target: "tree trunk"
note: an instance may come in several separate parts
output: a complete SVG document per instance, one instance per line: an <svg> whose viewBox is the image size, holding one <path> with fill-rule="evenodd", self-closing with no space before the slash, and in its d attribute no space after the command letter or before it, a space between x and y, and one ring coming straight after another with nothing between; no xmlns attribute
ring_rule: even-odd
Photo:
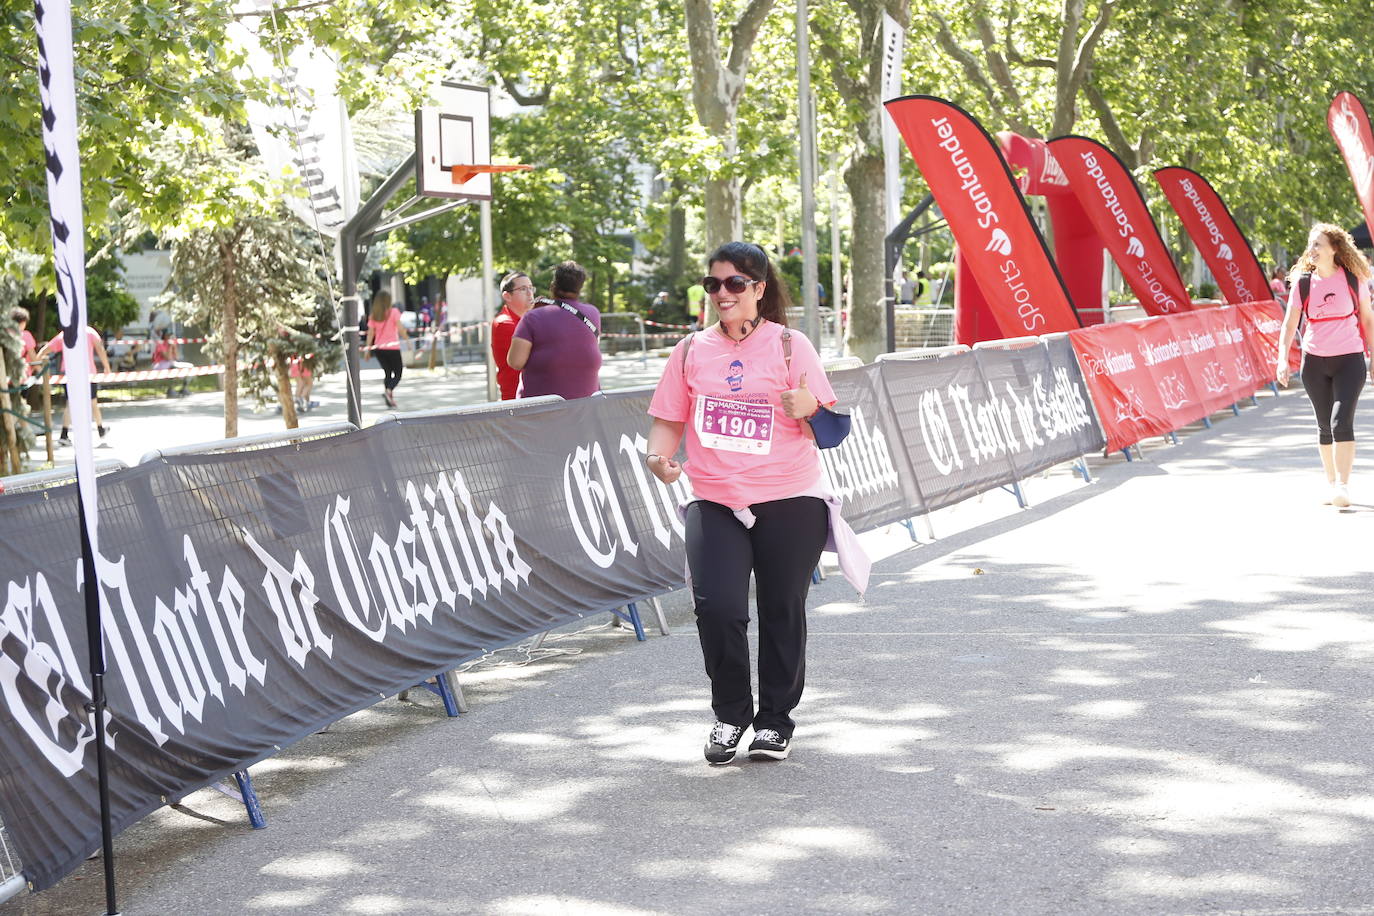
<svg viewBox="0 0 1374 916"><path fill-rule="evenodd" d="M723 170L738 154L736 117L744 89L753 44L774 0L751 0L731 29L731 44L727 55L722 53L714 8L710 0L684 0L687 44L692 72L692 98L699 122L720 144ZM705 200L706 241L709 249L739 238L742 232L739 178L715 174L707 177Z"/></svg>
<svg viewBox="0 0 1374 916"><path fill-rule="evenodd" d="M0 461L0 467L7 467L6 474L17 474L22 472L22 462L19 448L16 418L10 411L12 407L12 397L8 389L12 386L12 380L17 379L21 373L11 373L8 356L0 349L0 373L5 381L5 390L0 398L0 408L3 412L4 457L8 457L8 461Z"/></svg>
<svg viewBox="0 0 1374 916"><path fill-rule="evenodd" d="M886 224L883 157L879 149L859 152L849 164L844 177L852 202L851 253L851 278L846 352L869 363L885 350L885 268L884 245Z"/></svg>
<svg viewBox="0 0 1374 916"><path fill-rule="evenodd" d="M238 403L238 344L237 339L239 294L237 287L237 274L236 253L232 243L221 243L220 248L224 287L223 312L221 329L224 361L224 406L225 438L237 437Z"/></svg>
<svg viewBox="0 0 1374 916"><path fill-rule="evenodd" d="M289 375L287 358L282 356L279 347L271 347L270 352L277 385L278 398L281 405L283 418L287 429L295 429L299 427L299 423L292 391L291 381Z"/></svg>
<svg viewBox="0 0 1374 916"><path fill-rule="evenodd" d="M731 177L712 177L707 180L705 194L705 206L706 240L708 251L732 241L740 240L742 233L742 218L739 179Z"/></svg>
<svg viewBox="0 0 1374 916"><path fill-rule="evenodd" d="M687 207L683 206L682 191L679 181L674 180L672 189L673 199L672 207L668 211L668 272L669 286L678 282L687 271Z"/></svg>

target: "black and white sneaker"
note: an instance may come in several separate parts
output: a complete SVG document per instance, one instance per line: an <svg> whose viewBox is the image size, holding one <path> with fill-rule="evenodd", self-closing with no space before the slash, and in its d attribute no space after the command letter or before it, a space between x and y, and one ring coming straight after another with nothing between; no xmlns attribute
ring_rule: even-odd
<svg viewBox="0 0 1374 916"><path fill-rule="evenodd" d="M765 728L756 732L754 740L750 744L748 752L749 757L756 760L767 759L781 760L786 759L790 751L790 739L781 735L777 730Z"/></svg>
<svg viewBox="0 0 1374 916"><path fill-rule="evenodd" d="M725 764L731 762L735 756L737 748L745 729L717 720L710 733L704 751L706 760L713 765Z"/></svg>

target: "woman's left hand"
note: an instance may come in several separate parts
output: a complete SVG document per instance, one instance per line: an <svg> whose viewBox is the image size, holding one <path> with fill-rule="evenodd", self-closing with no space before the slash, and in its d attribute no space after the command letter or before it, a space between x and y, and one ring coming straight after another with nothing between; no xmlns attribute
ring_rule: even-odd
<svg viewBox="0 0 1374 916"><path fill-rule="evenodd" d="M781 405L787 417L799 420L811 417L819 407L819 400L807 389L806 373L802 373L796 389L787 390L781 393Z"/></svg>

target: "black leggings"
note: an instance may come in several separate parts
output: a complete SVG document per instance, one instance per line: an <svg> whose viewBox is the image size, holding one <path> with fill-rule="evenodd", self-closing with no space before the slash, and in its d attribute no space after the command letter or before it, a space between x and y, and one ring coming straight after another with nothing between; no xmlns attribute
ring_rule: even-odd
<svg viewBox="0 0 1374 916"><path fill-rule="evenodd" d="M789 739L795 726L789 714L798 704L804 688L806 632L805 605L814 569L828 534L828 510L822 499L799 497L751 505L756 521L752 528L746 528L726 506L699 499L687 508L686 541L698 629L707 674L711 682L712 707L718 720L741 727L773 728ZM755 715L751 685L747 631L749 619L749 578L754 573L759 624L759 707Z"/></svg>
<svg viewBox="0 0 1374 916"><path fill-rule="evenodd" d="M1315 413L1321 444L1354 441L1354 415L1357 403L1365 383L1366 367L1362 353L1353 353L1337 356L1318 356L1305 353L1301 376Z"/></svg>
<svg viewBox="0 0 1374 916"><path fill-rule="evenodd" d="M384 372L384 388L389 391L394 389L398 386L403 370L402 356L400 350L386 349L374 349L373 353Z"/></svg>

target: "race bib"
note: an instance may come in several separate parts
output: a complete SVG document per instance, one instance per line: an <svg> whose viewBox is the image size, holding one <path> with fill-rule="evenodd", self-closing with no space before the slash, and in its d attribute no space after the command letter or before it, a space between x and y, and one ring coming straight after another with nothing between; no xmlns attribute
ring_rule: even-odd
<svg viewBox="0 0 1374 916"><path fill-rule="evenodd" d="M770 453L774 410L769 403L750 403L698 395L695 414L695 427L699 442L706 447L735 452L765 455Z"/></svg>

